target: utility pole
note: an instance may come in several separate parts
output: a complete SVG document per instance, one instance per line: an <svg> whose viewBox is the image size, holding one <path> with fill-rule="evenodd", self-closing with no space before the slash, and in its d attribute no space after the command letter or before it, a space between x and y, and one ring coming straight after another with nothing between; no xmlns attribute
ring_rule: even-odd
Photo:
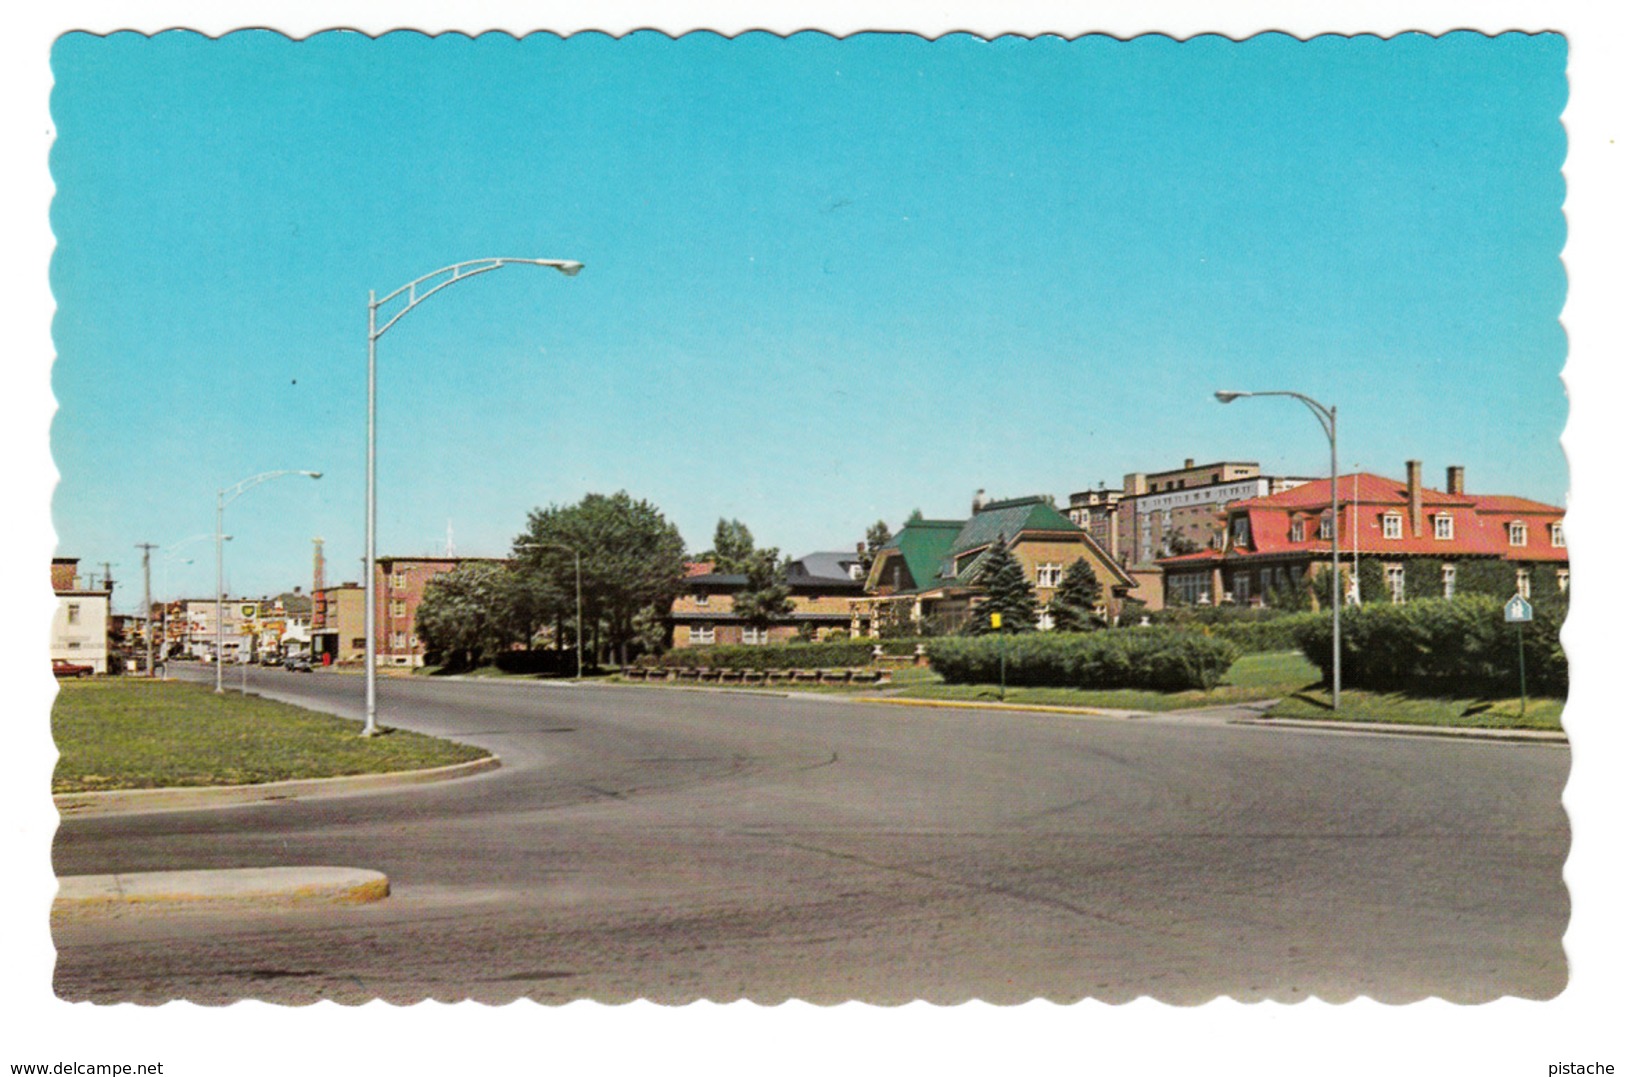
<svg viewBox="0 0 1625 1077"><path fill-rule="evenodd" d="M136 546L143 554L142 563L144 586L143 622L147 656L146 671L149 678L155 676L153 641L152 608L150 580L150 551L157 547L151 543L141 543Z"/></svg>

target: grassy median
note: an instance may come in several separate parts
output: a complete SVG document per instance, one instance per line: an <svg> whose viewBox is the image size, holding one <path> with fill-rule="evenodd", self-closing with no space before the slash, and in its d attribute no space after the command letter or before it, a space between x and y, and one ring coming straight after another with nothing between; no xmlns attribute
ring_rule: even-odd
<svg viewBox="0 0 1625 1077"><path fill-rule="evenodd" d="M53 793L64 793L160 787L230 785L420 769L473 760L490 754L482 749L399 730L371 738L359 737L360 723L261 698L230 692L217 696L209 686L131 677L62 682L52 713L52 730L60 756L53 777Z"/></svg>
<svg viewBox="0 0 1625 1077"><path fill-rule="evenodd" d="M1318 686L1293 693L1269 711L1269 717L1489 729L1523 729L1561 731L1562 700L1532 697L1523 708L1519 698L1434 697L1344 689L1338 713L1331 712L1330 691Z"/></svg>

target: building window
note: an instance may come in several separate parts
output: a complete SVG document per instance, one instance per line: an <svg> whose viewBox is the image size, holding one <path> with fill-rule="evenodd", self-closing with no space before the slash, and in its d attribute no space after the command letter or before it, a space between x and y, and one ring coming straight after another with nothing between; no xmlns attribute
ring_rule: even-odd
<svg viewBox="0 0 1625 1077"><path fill-rule="evenodd" d="M405 590L407 583L407 578L405 572L395 572L391 578L391 587L397 590Z"/></svg>
<svg viewBox="0 0 1625 1077"><path fill-rule="evenodd" d="M1305 532L1305 525L1303 520L1299 519L1293 521L1290 528L1290 536L1289 541L1296 543L1304 542Z"/></svg>
<svg viewBox="0 0 1625 1077"><path fill-rule="evenodd" d="M1039 631L1048 631L1053 630L1055 626L1053 615L1047 606L1039 612L1037 626Z"/></svg>
<svg viewBox="0 0 1625 1077"><path fill-rule="evenodd" d="M1438 540L1453 540L1453 518L1447 514L1439 514L1434 519L1434 537Z"/></svg>
<svg viewBox="0 0 1625 1077"><path fill-rule="evenodd" d="M1386 566L1385 575L1391 601L1395 603L1403 603L1405 599L1404 574L1404 569L1402 565Z"/></svg>
<svg viewBox="0 0 1625 1077"><path fill-rule="evenodd" d="M70 603L67 607L67 623L70 625L76 625L80 623L81 609L80 605L76 603Z"/></svg>
<svg viewBox="0 0 1625 1077"><path fill-rule="evenodd" d="M1516 589L1519 596L1528 599L1530 595L1530 573L1528 569L1524 568L1519 568L1516 574Z"/></svg>
<svg viewBox="0 0 1625 1077"><path fill-rule="evenodd" d="M1559 568L1555 572L1560 593L1567 594L1569 583L1569 569Z"/></svg>
<svg viewBox="0 0 1625 1077"><path fill-rule="evenodd" d="M1456 575L1456 567L1452 564L1447 564L1442 567L1442 591L1444 599L1453 599L1455 593Z"/></svg>
<svg viewBox="0 0 1625 1077"><path fill-rule="evenodd" d="M407 646L407 640L405 632L395 632L392 637L392 644L393 648L398 650L403 649Z"/></svg>
<svg viewBox="0 0 1625 1077"><path fill-rule="evenodd" d="M1249 574L1242 573L1235 576L1232 583L1234 601L1238 604L1246 604L1250 601L1251 593L1251 579Z"/></svg>
<svg viewBox="0 0 1625 1077"><path fill-rule="evenodd" d="M365 637L356 637L352 639L352 649L357 650L364 650L366 646L366 641Z"/></svg>
<svg viewBox="0 0 1625 1077"><path fill-rule="evenodd" d="M1400 539L1402 535L1402 517L1396 513L1387 513L1382 516L1382 538L1387 539Z"/></svg>
<svg viewBox="0 0 1625 1077"><path fill-rule="evenodd" d="M751 645L759 645L768 643L768 629L764 627L745 626L742 631L742 642Z"/></svg>
<svg viewBox="0 0 1625 1077"><path fill-rule="evenodd" d="M710 600L710 594L704 591L695 593L694 600L695 605L699 607L708 607Z"/></svg>
<svg viewBox="0 0 1625 1077"><path fill-rule="evenodd" d="M402 600L392 600L389 605L389 611L392 616L404 616L406 612L406 603Z"/></svg>
<svg viewBox="0 0 1625 1077"><path fill-rule="evenodd" d="M1330 540L1332 533L1332 516L1328 513L1321 516L1317 532L1318 539L1323 540Z"/></svg>
<svg viewBox="0 0 1625 1077"><path fill-rule="evenodd" d="M1232 522L1232 537L1233 545L1237 547L1251 546L1250 521L1246 516L1238 516Z"/></svg>
<svg viewBox="0 0 1625 1077"><path fill-rule="evenodd" d="M1513 522L1508 526L1509 545L1516 547L1523 547L1527 545L1527 526L1522 522Z"/></svg>
<svg viewBox="0 0 1625 1077"><path fill-rule="evenodd" d="M1057 563L1047 563L1037 566L1036 572L1036 583L1037 587L1053 588L1059 586L1062 578L1063 566Z"/></svg>
<svg viewBox="0 0 1625 1077"><path fill-rule="evenodd" d="M1550 542L1553 547L1558 548L1566 548L1566 542L1563 530L1563 525L1560 523L1554 523L1550 525Z"/></svg>
<svg viewBox="0 0 1625 1077"><path fill-rule="evenodd" d="M715 643L715 627L711 625L696 625L690 627L689 639L690 643L696 645L707 645Z"/></svg>

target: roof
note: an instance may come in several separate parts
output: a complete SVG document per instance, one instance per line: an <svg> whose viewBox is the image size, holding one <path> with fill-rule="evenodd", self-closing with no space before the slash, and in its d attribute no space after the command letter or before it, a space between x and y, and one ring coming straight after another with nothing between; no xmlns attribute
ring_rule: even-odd
<svg viewBox="0 0 1625 1077"><path fill-rule="evenodd" d="M876 552L876 563L882 562L889 553L901 556L914 586L903 590L926 590L935 583L937 568L953 546L966 521L914 519L909 521L890 543Z"/></svg>
<svg viewBox="0 0 1625 1077"><path fill-rule="evenodd" d="M1476 508L1481 512L1499 514L1564 515L1565 509L1512 495L1484 495L1474 499Z"/></svg>
<svg viewBox="0 0 1625 1077"><path fill-rule="evenodd" d="M1366 472L1339 476L1337 486L1338 498L1341 503L1408 505L1408 488L1405 482ZM1233 502L1229 505L1231 510L1256 507L1307 510L1323 509L1330 506L1332 489L1330 479L1314 479L1275 494ZM1438 505L1472 507L1477 499L1423 487L1422 492L1423 505Z"/></svg>
<svg viewBox="0 0 1625 1077"><path fill-rule="evenodd" d="M802 577L853 582L850 566L861 563L861 559L855 551L829 551L810 553L792 561L789 567L789 575L792 580Z"/></svg>

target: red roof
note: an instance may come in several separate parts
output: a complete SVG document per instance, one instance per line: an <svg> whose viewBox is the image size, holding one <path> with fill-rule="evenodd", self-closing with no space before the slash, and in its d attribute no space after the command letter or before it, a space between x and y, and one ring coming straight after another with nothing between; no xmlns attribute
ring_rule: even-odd
<svg viewBox="0 0 1625 1077"><path fill-rule="evenodd" d="M699 562L684 562L684 578L708 575L714 571L715 561L703 561Z"/></svg>

